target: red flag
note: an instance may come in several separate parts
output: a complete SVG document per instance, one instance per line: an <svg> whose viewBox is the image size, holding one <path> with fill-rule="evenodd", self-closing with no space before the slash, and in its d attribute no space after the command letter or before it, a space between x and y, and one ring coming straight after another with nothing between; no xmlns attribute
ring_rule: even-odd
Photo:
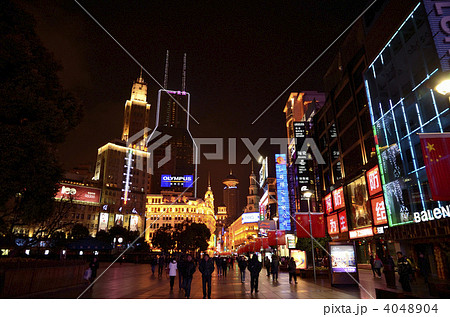
<svg viewBox="0 0 450 317"><path fill-rule="evenodd" d="M276 246L277 242L276 237L276 231L274 230L268 230L268 244L271 246Z"/></svg>
<svg viewBox="0 0 450 317"><path fill-rule="evenodd" d="M428 180L430 187L433 200L438 201L450 201L450 133L419 133L423 155L423 159L425 163Z"/></svg>
<svg viewBox="0 0 450 317"><path fill-rule="evenodd" d="M309 214L310 213L297 213L296 216L296 222L297 238L310 238ZM313 237L316 238L325 237L325 224L324 217L323 213L311 213L312 233Z"/></svg>
<svg viewBox="0 0 450 317"><path fill-rule="evenodd" d="M286 245L285 231L283 230L277 230L276 233L277 245Z"/></svg>
<svg viewBox="0 0 450 317"><path fill-rule="evenodd" d="M262 243L263 249L268 249L269 247L269 245L268 238L262 238Z"/></svg>
<svg viewBox="0 0 450 317"><path fill-rule="evenodd" d="M307 213L299 213L295 215L296 229L298 239L299 238L309 238L310 236L309 218L309 214Z"/></svg>
<svg viewBox="0 0 450 317"><path fill-rule="evenodd" d="M256 238L255 243L255 251L260 251L262 246L262 242L261 238Z"/></svg>

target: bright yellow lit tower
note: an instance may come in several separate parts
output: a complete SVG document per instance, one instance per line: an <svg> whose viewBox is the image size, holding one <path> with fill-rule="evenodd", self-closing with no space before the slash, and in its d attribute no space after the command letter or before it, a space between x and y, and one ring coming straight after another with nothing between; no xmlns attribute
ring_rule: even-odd
<svg viewBox="0 0 450 317"><path fill-rule="evenodd" d="M208 187L204 197L204 200L207 207L212 209L214 212L214 196L211 188L210 181L210 176L208 173Z"/></svg>
<svg viewBox="0 0 450 317"><path fill-rule="evenodd" d="M142 68L139 78L133 83L131 95L130 99L126 101L124 111L124 122L123 127L122 140L127 142L130 138L134 139L131 143L135 144L143 139L147 138L149 130L144 128L149 128L150 112L150 104L147 103L147 86L142 77ZM144 129L142 134L134 138L132 137Z"/></svg>

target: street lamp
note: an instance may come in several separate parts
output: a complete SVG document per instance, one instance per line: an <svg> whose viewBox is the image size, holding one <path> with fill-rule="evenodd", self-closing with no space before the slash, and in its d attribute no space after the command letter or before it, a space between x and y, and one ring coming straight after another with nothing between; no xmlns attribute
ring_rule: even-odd
<svg viewBox="0 0 450 317"><path fill-rule="evenodd" d="M313 244L312 225L311 216L310 203L310 199L313 194L312 192L308 191L306 191L303 195L308 201L308 205L309 223L310 230L311 246L312 257L313 267L314 281L316 284L316 274L315 263L314 248Z"/></svg>
<svg viewBox="0 0 450 317"><path fill-rule="evenodd" d="M278 217L273 217L273 219L275 222L275 232L276 246L276 250L275 251L277 256L278 254L278 241L277 232L278 224L277 226Z"/></svg>
<svg viewBox="0 0 450 317"><path fill-rule="evenodd" d="M447 95L450 94L450 79L447 79L442 81L435 86L435 90L439 93L443 95Z"/></svg>

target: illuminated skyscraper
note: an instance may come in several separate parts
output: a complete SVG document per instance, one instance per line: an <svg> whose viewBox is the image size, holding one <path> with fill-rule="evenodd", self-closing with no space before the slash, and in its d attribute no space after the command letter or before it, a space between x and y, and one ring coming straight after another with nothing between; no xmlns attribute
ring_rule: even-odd
<svg viewBox="0 0 450 317"><path fill-rule="evenodd" d="M225 186L223 192L223 197L227 212L227 224L230 224L238 218L241 214L239 206L239 190L237 186L239 184L239 180L233 175L231 170L229 175L222 181Z"/></svg>
<svg viewBox="0 0 450 317"><path fill-rule="evenodd" d="M147 86L142 77L142 70L140 76L133 84L130 99L126 101L124 111L124 120L122 137L122 141L128 142L131 137L131 143L135 144L141 140L147 138L147 130L141 135L137 135L142 129L149 128L150 114L150 104L147 103Z"/></svg>
<svg viewBox="0 0 450 317"><path fill-rule="evenodd" d="M183 73L183 91L176 91L164 89L159 90L158 95L156 120L155 129L150 135L147 145L150 148L154 143L163 138L169 138L153 150L153 168L151 168L152 179L151 186L151 193L156 194L164 191L169 192L190 194L196 196L196 181L197 171L194 159L196 155L197 147L189 130L189 124L191 117L189 114L190 108L190 94L185 91L185 73Z"/></svg>

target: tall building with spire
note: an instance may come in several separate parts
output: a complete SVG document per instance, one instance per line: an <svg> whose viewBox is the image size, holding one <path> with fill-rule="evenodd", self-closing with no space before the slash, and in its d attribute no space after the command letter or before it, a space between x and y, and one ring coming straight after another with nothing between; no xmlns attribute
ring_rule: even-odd
<svg viewBox="0 0 450 317"><path fill-rule="evenodd" d="M214 197L211 186L210 181L210 175L208 175L208 185L207 190L205 194L204 199L206 206L210 208L214 211L215 210L214 205Z"/></svg>
<svg viewBox="0 0 450 317"><path fill-rule="evenodd" d="M256 178L256 174L254 173L253 166L253 160L252 163L252 168L251 173L249 177L250 181L249 189L249 193L247 196L247 205L244 212L248 213L255 212L259 212L259 204L260 198L258 194L258 189L259 189Z"/></svg>
<svg viewBox="0 0 450 317"><path fill-rule="evenodd" d="M142 76L142 68L139 78L133 82L130 100L125 101L123 130L122 135L122 141L128 142L130 138L132 138L131 143L135 144L148 137L148 133L150 121L150 105L147 101L147 85ZM138 133L143 130L144 130L142 135L138 135Z"/></svg>
<svg viewBox="0 0 450 317"><path fill-rule="evenodd" d="M239 180L233 175L230 169L230 174L222 181L225 186L223 190L223 197L227 212L227 219L226 224L230 224L238 218L241 214L239 206L239 190L237 186L239 184Z"/></svg>

